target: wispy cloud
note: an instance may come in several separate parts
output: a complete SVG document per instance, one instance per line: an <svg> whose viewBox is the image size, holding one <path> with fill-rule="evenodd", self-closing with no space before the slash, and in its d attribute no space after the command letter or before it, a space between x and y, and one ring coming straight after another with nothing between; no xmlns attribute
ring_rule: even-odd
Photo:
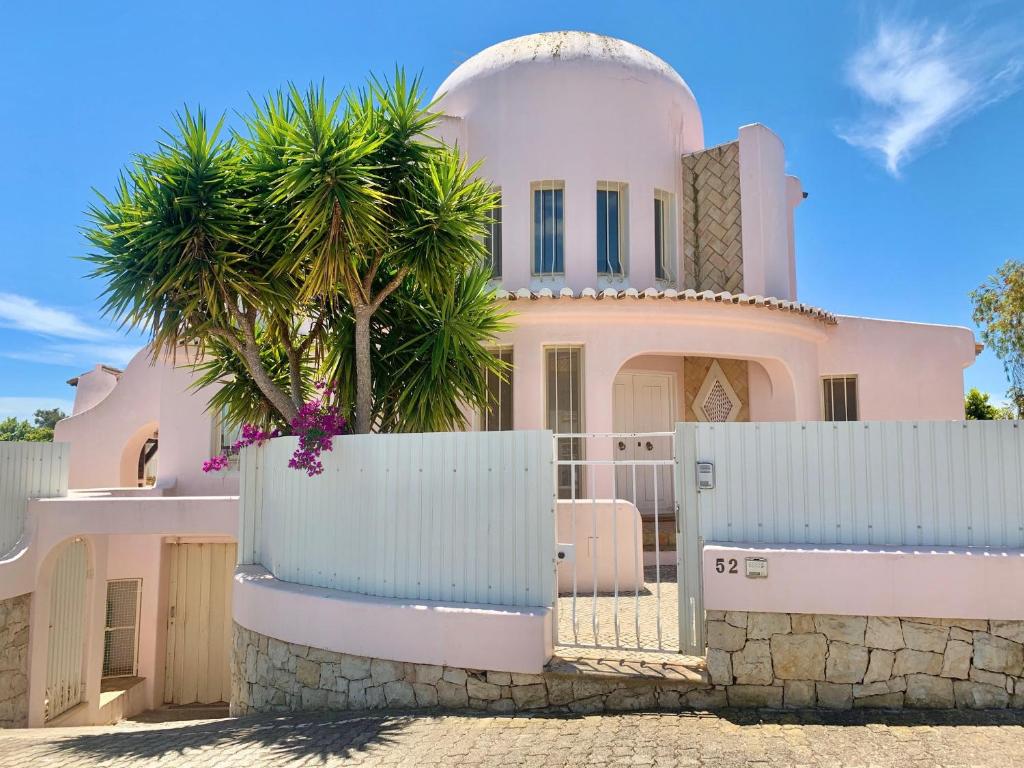
<svg viewBox="0 0 1024 768"><path fill-rule="evenodd" d="M41 348L29 350L6 351L1 354L10 359L43 364L68 366L69 365L90 365L98 363L120 367L124 367L143 345L103 344L83 343L81 344L48 344Z"/></svg>
<svg viewBox="0 0 1024 768"><path fill-rule="evenodd" d="M36 410L58 407L69 415L73 405L71 400L59 398L7 396L0 396L0 420L12 417L30 420Z"/></svg>
<svg viewBox="0 0 1024 768"><path fill-rule="evenodd" d="M84 322L71 313L64 310L46 306L31 298L9 293L0 293L0 325L18 330L59 338L85 340L101 340L108 337L109 333L93 327Z"/></svg>
<svg viewBox="0 0 1024 768"><path fill-rule="evenodd" d="M1002 26L980 31L972 24L959 25L956 29L924 22L909 23L889 20L879 23L874 37L857 51L846 64L847 83L866 101L864 113L854 122L839 129L838 135L850 144L879 154L891 175L898 176L903 165L927 146L942 139L954 126L979 110L1012 94L1021 86L1022 64L1020 30Z"/></svg>

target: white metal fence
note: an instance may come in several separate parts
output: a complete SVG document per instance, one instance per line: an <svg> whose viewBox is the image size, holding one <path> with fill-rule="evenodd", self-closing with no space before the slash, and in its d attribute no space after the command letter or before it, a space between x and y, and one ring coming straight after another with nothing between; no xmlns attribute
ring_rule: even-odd
<svg viewBox="0 0 1024 768"><path fill-rule="evenodd" d="M555 540L552 483L552 441L550 431L363 435L336 438L333 451L323 455L324 473L314 479L286 466L297 440L283 437L243 451L241 462L241 514L239 562L260 564L282 580L376 596L530 607L550 605L554 589L553 544Z"/></svg>
<svg viewBox="0 0 1024 768"><path fill-rule="evenodd" d="M1015 421L964 421L956 422L842 422L688 424L680 426L692 431L696 460L714 463L715 488L698 491L690 485L699 511L701 536L707 541L782 544L808 544L1024 547L1024 429Z"/></svg>
<svg viewBox="0 0 1024 768"><path fill-rule="evenodd" d="M0 556L7 554L22 537L29 498L65 496L67 489L69 445L61 443L21 442L0 442Z"/></svg>
<svg viewBox="0 0 1024 768"><path fill-rule="evenodd" d="M83 663L85 632L85 609L88 556L87 544L81 539L75 539L64 544L55 562L51 585L45 695L45 720L51 720L82 701L83 685Z"/></svg>

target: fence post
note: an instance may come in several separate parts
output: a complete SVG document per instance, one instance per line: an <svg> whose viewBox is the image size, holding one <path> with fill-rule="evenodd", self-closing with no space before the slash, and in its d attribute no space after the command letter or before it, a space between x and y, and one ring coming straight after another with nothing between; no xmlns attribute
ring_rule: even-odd
<svg viewBox="0 0 1024 768"><path fill-rule="evenodd" d="M704 656L706 645L704 633L705 627L701 577L702 541L700 537L696 469L696 438L697 424L681 422L676 427L674 454L675 459L674 476L676 536L677 573L679 596L679 629L680 651L690 655Z"/></svg>

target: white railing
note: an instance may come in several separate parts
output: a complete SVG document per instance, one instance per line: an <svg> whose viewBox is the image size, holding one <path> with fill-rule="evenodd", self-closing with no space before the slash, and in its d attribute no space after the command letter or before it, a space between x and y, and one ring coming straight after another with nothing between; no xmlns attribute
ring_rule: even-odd
<svg viewBox="0 0 1024 768"><path fill-rule="evenodd" d="M555 643L568 647L660 651L680 650L676 549L662 546L662 534L675 532L674 477L677 463L674 457L674 432L624 433L568 433L555 436L559 556L558 575L559 596Z"/></svg>
<svg viewBox="0 0 1024 768"><path fill-rule="evenodd" d="M67 494L68 462L69 445L64 443L22 442L0 442L0 557L8 553L20 539L23 533L29 499L62 496Z"/></svg>
<svg viewBox="0 0 1024 768"><path fill-rule="evenodd" d="M363 435L335 438L333 451L323 455L324 473L314 479L286 466L297 439L283 437L243 451L241 462L241 516L239 559L242 564L261 564L281 580L374 596L525 607L551 606L554 589L554 526L551 432L510 432Z"/></svg>
<svg viewBox="0 0 1024 768"><path fill-rule="evenodd" d="M715 488L692 493L699 510L701 535L706 541L781 544L1024 547L1024 429L1015 421L963 422L844 422L696 424L680 425L692 433L696 460L714 463Z"/></svg>

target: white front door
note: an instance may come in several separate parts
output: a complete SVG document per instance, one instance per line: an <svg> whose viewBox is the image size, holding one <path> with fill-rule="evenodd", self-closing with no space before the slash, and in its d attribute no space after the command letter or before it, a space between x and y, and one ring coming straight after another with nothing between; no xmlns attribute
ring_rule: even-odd
<svg viewBox="0 0 1024 768"><path fill-rule="evenodd" d="M673 428L673 378L671 374L649 373L620 373L614 380L613 409L613 430L619 433L671 432ZM672 466L655 466L630 463L616 468L616 496L632 501L643 514L670 510L673 504L672 481ZM630 438L622 436L614 438L613 455L615 459L630 462L672 458L672 438L644 436Z"/></svg>

